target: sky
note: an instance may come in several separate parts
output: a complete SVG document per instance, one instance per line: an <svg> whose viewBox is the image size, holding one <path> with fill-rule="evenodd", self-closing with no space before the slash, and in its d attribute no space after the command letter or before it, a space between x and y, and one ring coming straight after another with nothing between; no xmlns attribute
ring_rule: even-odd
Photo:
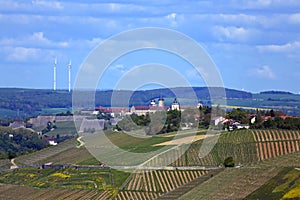
<svg viewBox="0 0 300 200"><path fill-rule="evenodd" d="M71 81L73 86L80 69L90 52L104 41L117 34L137 28L152 27L166 28L184 34L199 43L212 59L216 66L222 78L225 87L253 92L257 92L269 90L283 90L299 94L300 64L300 0L294 0L184 0L146 1L136 0L64 0L58 1L36 0L0 0L0 87L11 87L53 89L53 70L54 60L57 59L57 89L68 89L68 72L67 65L71 59ZM201 78L188 64L178 58L162 53L145 51L134 53L116 60L105 73L104 81L99 83L98 89L111 89L121 77L133 68L144 63L158 62L170 66L179 71L194 86L206 86Z"/></svg>

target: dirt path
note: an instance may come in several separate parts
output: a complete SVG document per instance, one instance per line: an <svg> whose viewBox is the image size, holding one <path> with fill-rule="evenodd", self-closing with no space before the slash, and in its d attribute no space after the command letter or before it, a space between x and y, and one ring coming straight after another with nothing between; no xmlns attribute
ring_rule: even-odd
<svg viewBox="0 0 300 200"><path fill-rule="evenodd" d="M82 146L84 146L85 143L81 140L82 138L82 136L81 136L76 139L80 144L76 147L79 148Z"/></svg>
<svg viewBox="0 0 300 200"><path fill-rule="evenodd" d="M15 162L15 159L14 158L12 159L11 160L12 167L11 165L10 169L14 169L18 168L18 167Z"/></svg>

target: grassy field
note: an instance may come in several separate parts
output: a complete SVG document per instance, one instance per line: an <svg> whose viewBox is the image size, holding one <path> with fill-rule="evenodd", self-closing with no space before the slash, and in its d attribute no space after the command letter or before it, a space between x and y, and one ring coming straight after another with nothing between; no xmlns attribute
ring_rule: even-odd
<svg viewBox="0 0 300 200"><path fill-rule="evenodd" d="M131 136L121 132L117 133L107 133L106 135L110 141L120 148L132 152L140 153L145 152L154 151L160 148L153 145L172 140L173 137L167 137L155 136L148 138L140 138Z"/></svg>

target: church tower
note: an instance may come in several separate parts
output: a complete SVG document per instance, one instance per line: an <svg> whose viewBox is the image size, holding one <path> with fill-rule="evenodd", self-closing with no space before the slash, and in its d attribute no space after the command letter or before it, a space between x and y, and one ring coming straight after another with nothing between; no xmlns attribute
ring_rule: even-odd
<svg viewBox="0 0 300 200"><path fill-rule="evenodd" d="M171 110L178 110L179 112L180 108L179 103L178 102L176 98L175 98L171 106Z"/></svg>

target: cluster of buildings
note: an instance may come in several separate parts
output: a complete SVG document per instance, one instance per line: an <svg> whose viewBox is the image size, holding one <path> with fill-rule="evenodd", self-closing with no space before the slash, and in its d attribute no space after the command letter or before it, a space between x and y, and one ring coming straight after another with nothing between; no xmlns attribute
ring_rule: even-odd
<svg viewBox="0 0 300 200"><path fill-rule="evenodd" d="M248 124L243 124L239 122L232 119L228 119L222 116L218 116L211 119L211 125L216 126L220 126L218 125L225 126L223 125L228 124L228 130L231 131L237 129L249 129L250 127L250 125ZM251 124L255 123L255 117L251 117L250 122Z"/></svg>
<svg viewBox="0 0 300 200"><path fill-rule="evenodd" d="M130 115L135 114L139 116L144 115L148 113L154 113L157 111L165 111L174 110L183 111L184 109L180 107L180 105L176 98L175 98L170 106L165 105L165 100L162 98L160 98L156 101L155 99L151 100L149 105L147 106L132 106L128 109L129 108L105 108L101 106L97 107L93 113L95 115L97 115L103 113L108 113L113 117L121 117Z"/></svg>
<svg viewBox="0 0 300 200"><path fill-rule="evenodd" d="M132 106L128 114L135 114L139 116L144 115L145 115L148 113L153 113L157 111L168 110L175 110L182 111L182 109L180 109L180 106L176 98L174 100L171 105L172 106L166 106L163 98L159 98L157 104L155 99L151 100L150 105L148 106Z"/></svg>

